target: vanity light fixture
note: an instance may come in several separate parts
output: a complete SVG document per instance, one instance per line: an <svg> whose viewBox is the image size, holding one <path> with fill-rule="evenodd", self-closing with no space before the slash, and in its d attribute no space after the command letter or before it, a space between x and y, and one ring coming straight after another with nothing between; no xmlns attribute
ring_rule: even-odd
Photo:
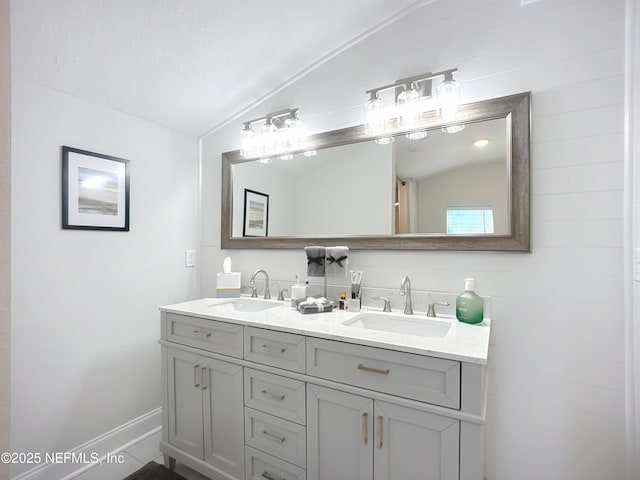
<svg viewBox="0 0 640 480"><path fill-rule="evenodd" d="M245 157L260 156L276 156L280 153L299 148L303 134L301 121L298 117L298 108L293 108L270 113L263 117L243 122L243 127L241 131L241 141L240 154ZM254 124L262 123L258 131L254 130Z"/></svg>
<svg viewBox="0 0 640 480"><path fill-rule="evenodd" d="M445 127L442 127L441 131L444 133L448 133L452 134L462 132L460 131L464 130L465 126L464 124L460 124L458 125L453 125Z"/></svg>
<svg viewBox="0 0 640 480"><path fill-rule="evenodd" d="M436 111L438 115L444 118L455 118L455 111L460 103L461 93L460 85L454 78L457 68L432 73L426 73L398 80L391 84L365 91L369 98L365 105L365 132L370 135L379 137L377 141L389 136L384 134L389 130L401 127L408 130L419 127L421 115L426 112ZM414 139L423 138L427 132L409 132L406 137ZM436 79L440 81L437 88L433 89L433 84ZM408 136L415 134L415 138ZM464 128L463 124L460 129Z"/></svg>

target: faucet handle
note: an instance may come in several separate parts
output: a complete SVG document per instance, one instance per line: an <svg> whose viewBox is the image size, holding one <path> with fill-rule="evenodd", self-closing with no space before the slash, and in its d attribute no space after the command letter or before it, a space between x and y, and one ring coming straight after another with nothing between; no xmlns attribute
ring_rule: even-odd
<svg viewBox="0 0 640 480"><path fill-rule="evenodd" d="M431 317L436 317L435 306L436 305L444 306L448 306L451 305L447 302L434 301L428 304L428 310L426 314L426 316Z"/></svg>
<svg viewBox="0 0 640 480"><path fill-rule="evenodd" d="M278 295L277 300L279 301L283 301L285 300L284 296L284 292L288 292L288 289L280 289Z"/></svg>
<svg viewBox="0 0 640 480"><path fill-rule="evenodd" d="M249 286L249 287L251 290L251 298L256 298L258 297L257 292L257 288L256 288L254 283L251 283Z"/></svg>
<svg viewBox="0 0 640 480"><path fill-rule="evenodd" d="M384 303L383 312L391 312L390 301L388 298L379 296L374 296L376 297L372 297L372 300L382 300L386 303Z"/></svg>

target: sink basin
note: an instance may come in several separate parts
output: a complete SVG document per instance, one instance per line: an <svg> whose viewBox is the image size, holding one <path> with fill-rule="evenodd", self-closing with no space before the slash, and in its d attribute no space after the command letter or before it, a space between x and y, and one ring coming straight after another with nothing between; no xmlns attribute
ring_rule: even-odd
<svg viewBox="0 0 640 480"><path fill-rule="evenodd" d="M209 305L209 307L219 310L242 312L259 312L283 305L282 302L250 298L241 298L227 301L220 303Z"/></svg>
<svg viewBox="0 0 640 480"><path fill-rule="evenodd" d="M449 330L451 324L446 321L422 317L409 317L380 313L368 312L366 313L361 313L349 320L343 322L344 325L359 328L425 337L441 338L445 336Z"/></svg>

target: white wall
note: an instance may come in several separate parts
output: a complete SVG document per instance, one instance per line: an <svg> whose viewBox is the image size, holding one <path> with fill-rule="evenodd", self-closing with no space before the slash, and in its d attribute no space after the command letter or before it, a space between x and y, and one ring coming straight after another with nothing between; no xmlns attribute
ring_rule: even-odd
<svg viewBox="0 0 640 480"><path fill-rule="evenodd" d="M640 124L640 8L635 0L627 0L626 51L626 113L625 212L625 234L626 300L625 309L626 317L626 359L627 413L627 443L629 478L637 478L640 474L640 281L634 279L634 249L640 250L640 136L637 131Z"/></svg>
<svg viewBox="0 0 640 480"><path fill-rule="evenodd" d="M346 235L387 234L393 231L393 206L394 181L392 153L391 145L378 145L372 142L366 142L328 150L322 154L327 157L321 164L302 175L298 175L295 182L296 202L296 234L309 236L318 235ZM376 191L375 197L365 192Z"/></svg>
<svg viewBox="0 0 640 480"><path fill-rule="evenodd" d="M64 452L160 406L159 305L198 297L197 270L183 267L183 249L197 248L198 214L198 180L197 139L14 77L13 81L12 262L12 385L11 448L16 452ZM129 159L131 180L130 232L61 230L61 149L64 145ZM15 465L12 476L28 469L30 465Z"/></svg>
<svg viewBox="0 0 640 480"><path fill-rule="evenodd" d="M10 196L11 186L11 111L10 74L11 70L10 43L10 27L9 0L0 0L0 7L0 383L1 387L0 392L0 452L9 451L10 389L10 292L11 280L10 276L11 232L11 200ZM0 462L0 479L8 478L8 465Z"/></svg>
<svg viewBox="0 0 640 480"><path fill-rule="evenodd" d="M365 270L365 285L397 288L403 275L410 275L415 290L460 291L464 276L475 276L480 293L493 296L493 325L490 354L487 442L487 480L593 480L624 478L624 391L622 243L624 16L625 0L541 0L522 7L519 0L463 0L454 2L440 1L426 6L342 53L246 115L261 114L288 106L299 106L301 118L313 132L361 123L366 90L412 74L458 67L465 102L532 90L532 254L364 251L351 252L350 267ZM247 276L254 268L266 268L274 279L289 279L304 268L303 251L221 251L219 238L220 152L239 147L238 122L204 139L202 206L203 295L211 295L223 256L231 254L235 265Z"/></svg>

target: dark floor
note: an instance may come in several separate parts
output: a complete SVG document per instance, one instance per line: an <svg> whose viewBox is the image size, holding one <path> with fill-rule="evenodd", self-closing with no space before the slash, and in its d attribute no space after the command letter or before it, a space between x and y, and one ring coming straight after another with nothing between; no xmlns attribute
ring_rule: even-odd
<svg viewBox="0 0 640 480"><path fill-rule="evenodd" d="M149 462L141 468L124 479L125 480L185 480L185 478L169 470L162 465L155 462Z"/></svg>

